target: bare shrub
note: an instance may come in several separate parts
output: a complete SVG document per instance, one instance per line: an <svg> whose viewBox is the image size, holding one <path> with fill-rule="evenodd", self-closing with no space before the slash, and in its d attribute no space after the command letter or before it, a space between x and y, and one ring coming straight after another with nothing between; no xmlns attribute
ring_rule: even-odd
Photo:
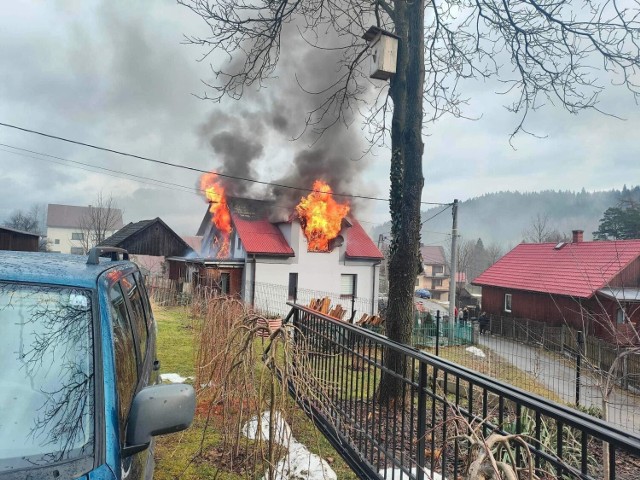
<svg viewBox="0 0 640 480"><path fill-rule="evenodd" d="M239 300L227 297L211 297L206 301L193 301L191 309L200 315L200 323L196 326L199 344L196 362L196 382L198 394L198 410L205 418L202 447L206 435L211 431L221 436L224 451L231 452L231 461L243 462L241 470L251 478L264 472L265 478L276 478L281 469L287 469L280 460L286 454L291 436L290 431L281 425L294 425L299 417L295 398L289 396L288 382L295 382L299 394L315 402L326 402L326 395L306 388L305 375L312 374L302 354L305 343L299 331L294 333L292 324L275 327L263 316L250 310ZM248 421L257 422L257 435L251 438L246 437Z"/></svg>

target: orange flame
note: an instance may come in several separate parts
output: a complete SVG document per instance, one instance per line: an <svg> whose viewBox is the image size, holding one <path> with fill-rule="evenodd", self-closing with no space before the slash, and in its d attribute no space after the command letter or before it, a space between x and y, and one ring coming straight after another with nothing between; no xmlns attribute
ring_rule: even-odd
<svg viewBox="0 0 640 480"><path fill-rule="evenodd" d="M222 244L220 244L220 239L216 237L214 241L219 248L217 254L217 258L227 258L230 253L230 235L232 231L231 218L225 194L225 190L218 180L218 175L214 172L210 172L202 175L200 181L200 188L210 205L209 210L212 215L212 221L216 227L221 236Z"/></svg>
<svg viewBox="0 0 640 480"><path fill-rule="evenodd" d="M302 197L300 202L296 207L296 211L300 219L303 230L308 242L308 251L313 252L325 252L329 251L329 242L337 237L341 229L341 224L342 220L348 213L350 209L349 205L337 203L334 199L331 187L325 182L321 180L316 180L313 185L313 192L306 197Z"/></svg>

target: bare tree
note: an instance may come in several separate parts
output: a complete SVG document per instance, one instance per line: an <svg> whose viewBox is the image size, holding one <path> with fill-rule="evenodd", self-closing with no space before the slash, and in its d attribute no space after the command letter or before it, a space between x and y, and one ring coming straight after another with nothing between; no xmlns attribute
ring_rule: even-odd
<svg viewBox="0 0 640 480"><path fill-rule="evenodd" d="M456 257L457 263L456 271L459 273L464 273L467 275L474 262L474 254L476 242L469 240L462 240L457 243L456 249L457 253ZM449 266L451 262L451 246L447 245L446 250L446 261Z"/></svg>
<svg viewBox="0 0 640 480"><path fill-rule="evenodd" d="M465 240L457 243L457 272L466 274L465 276L469 275L470 270L474 262L474 253L476 242L469 240Z"/></svg>
<svg viewBox="0 0 640 480"><path fill-rule="evenodd" d="M422 168L424 119L435 120L446 114L462 117L465 100L460 91L465 79L496 77L503 86L509 109L520 116L512 135L523 131L528 113L547 102L560 104L573 114L583 109L599 109L598 100L603 87L598 83L600 73L629 89L634 96L639 94L635 76L640 60L640 18L637 5L629 6L606 0L455 0L447 1L345 0L177 0L207 22L209 35L188 40L204 48L204 58L211 56L214 81L207 83L215 101L227 96L238 100L248 88L262 86L272 77L282 78L283 72L275 73L281 54L290 49L281 43L287 31L299 32L299 43L337 54L334 79L310 92L318 102L307 118L307 125L320 132L348 119L353 112L363 110L370 128L371 144L390 141L390 211L392 220L389 268L389 298L387 332L391 339L408 344L412 328L412 294L419 261L421 195L424 182ZM360 37L373 24L398 36L396 72L388 84L379 84L377 100L364 106L369 79L366 69L367 45ZM383 375L379 396L383 402L398 396L401 389L395 375ZM406 368L399 356L385 355L386 368L398 372ZM302 70L306 62L292 62Z"/></svg>
<svg viewBox="0 0 640 480"><path fill-rule="evenodd" d="M485 269L491 266L497 262L505 253L505 251L502 245L495 243L491 243L486 249L486 254L487 264L485 267Z"/></svg>
<svg viewBox="0 0 640 480"><path fill-rule="evenodd" d="M529 228L523 231L523 241L529 243L541 243L554 242L569 241L569 237L565 234L563 234L556 229L552 227L549 221L548 215L537 213L535 217L531 219L531 224Z"/></svg>
<svg viewBox="0 0 640 480"><path fill-rule="evenodd" d="M45 219L45 210L43 206L39 204L34 204L27 210L17 210L12 213L7 221L3 222L5 226L26 232L40 234L39 245L39 251L48 251L49 243L46 238Z"/></svg>
<svg viewBox="0 0 640 480"><path fill-rule="evenodd" d="M90 205L86 214L80 220L79 228L82 238L77 241L86 253L93 247L98 245L114 232L122 222L122 210L119 209L111 196L105 198L102 193L99 193L95 200L94 205Z"/></svg>

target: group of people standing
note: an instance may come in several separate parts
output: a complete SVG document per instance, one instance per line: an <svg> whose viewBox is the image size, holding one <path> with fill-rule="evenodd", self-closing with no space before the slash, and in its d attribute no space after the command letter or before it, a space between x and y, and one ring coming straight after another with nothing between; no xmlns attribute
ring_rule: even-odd
<svg viewBox="0 0 640 480"><path fill-rule="evenodd" d="M471 318L471 311L468 307L464 307L460 312L456 306L454 309L454 316L457 321L466 324ZM477 318L481 335L485 333L489 331L489 318L486 312L483 311Z"/></svg>

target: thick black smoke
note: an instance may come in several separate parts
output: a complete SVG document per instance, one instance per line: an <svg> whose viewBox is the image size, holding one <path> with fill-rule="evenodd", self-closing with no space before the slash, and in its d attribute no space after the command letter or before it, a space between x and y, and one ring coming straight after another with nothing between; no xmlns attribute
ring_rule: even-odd
<svg viewBox="0 0 640 480"><path fill-rule="evenodd" d="M262 121L257 120L249 115L236 115L224 113L214 112L206 123L200 127L200 134L214 153L217 166L213 168L216 172L236 177L244 177L255 178L256 174L253 166L256 161L262 157L264 148L262 136L265 130ZM223 182L228 194L232 196L246 196L249 192L252 184L244 181L230 181L223 178Z"/></svg>
<svg viewBox="0 0 640 480"><path fill-rule="evenodd" d="M286 164L278 154L277 161L282 163L278 177L265 179L274 183L295 187L301 190L273 186L266 194L276 199L280 205L291 210L308 191L316 179L325 180L337 193L351 193L366 190L359 182L359 173L365 169L367 162L362 156L367 147L357 121L361 118L354 113L334 123L336 110L329 111L321 123L305 128L306 117L327 97L308 93L321 91L336 82L341 52L336 50L318 50L303 40L294 25L283 34L282 44L288 47L282 51L275 79L269 82L266 87L256 91L245 89L241 102L242 109L234 108L235 113L230 113L229 103L224 104L228 110L223 114L213 112L208 122L200 128L200 134L213 149L215 163L220 167L212 166L218 172L236 176L256 178L254 167L260 162L272 162L272 158L264 158L267 142L274 140L284 143L291 156L291 162ZM263 187L240 181L222 180L232 196L265 197ZM365 99L371 90L359 93ZM231 67L242 63L235 59Z"/></svg>

